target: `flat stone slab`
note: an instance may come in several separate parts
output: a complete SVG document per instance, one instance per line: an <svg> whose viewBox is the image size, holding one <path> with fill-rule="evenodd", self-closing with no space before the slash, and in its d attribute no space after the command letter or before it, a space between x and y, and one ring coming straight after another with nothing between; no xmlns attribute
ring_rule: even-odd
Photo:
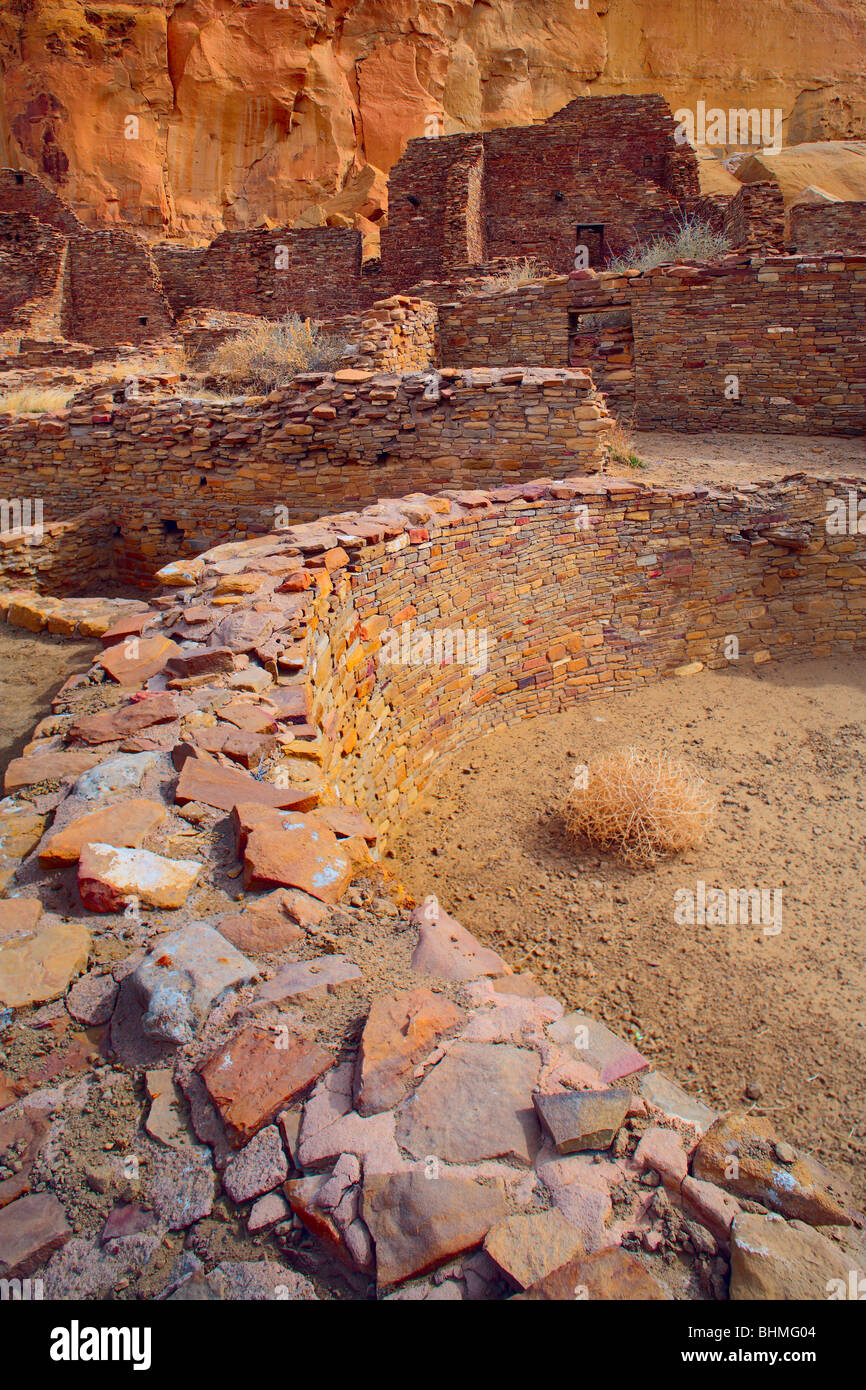
<svg viewBox="0 0 866 1390"><path fill-rule="evenodd" d="M253 1138L226 1166L222 1175L222 1183L227 1194L234 1202L239 1203L273 1192L288 1176L288 1164L279 1129L276 1125L269 1125L259 1131Z"/></svg>
<svg viewBox="0 0 866 1390"><path fill-rule="evenodd" d="M411 966L416 973L454 981L474 979L484 976L494 977L512 974L511 968L497 952L483 945L456 920L444 911L436 898L431 896L412 913L412 922L419 926L419 938L411 959Z"/></svg>
<svg viewBox="0 0 866 1390"><path fill-rule="evenodd" d="M796 1152L793 1161L781 1162L778 1158L775 1132L768 1121L758 1116L735 1113L720 1117L709 1129L695 1149L692 1160L692 1171L694 1178L711 1183L734 1195L755 1200L786 1217L817 1225L849 1225L850 1217L836 1199L816 1178L814 1170Z"/></svg>
<svg viewBox="0 0 866 1390"><path fill-rule="evenodd" d="M120 685L137 688L142 687L148 679L163 670L170 658L180 652L178 645L162 634L153 636L126 640L111 646L95 660Z"/></svg>
<svg viewBox="0 0 866 1390"><path fill-rule="evenodd" d="M73 789L76 796L84 800L92 800L105 794L138 788L147 772L158 762L159 755L154 752L145 752L136 754L121 754L98 765L78 778Z"/></svg>
<svg viewBox="0 0 866 1390"><path fill-rule="evenodd" d="M94 745L110 742L118 742L157 724L174 721L188 705L182 705L171 693L161 693L109 709L100 713L78 718L70 725L69 735L71 739Z"/></svg>
<svg viewBox="0 0 866 1390"><path fill-rule="evenodd" d="M704 1133L718 1117L718 1113L700 1101L692 1097L680 1086L660 1071L651 1071L641 1081L640 1093L651 1107L661 1112L670 1119L693 1126L700 1133Z"/></svg>
<svg viewBox="0 0 866 1390"><path fill-rule="evenodd" d="M145 1074L145 1086L150 1106L144 1121L145 1129L150 1136L167 1147L186 1149L190 1144L190 1135L186 1123L181 1095L174 1080L173 1072L168 1068L148 1070Z"/></svg>
<svg viewBox="0 0 866 1390"><path fill-rule="evenodd" d="M561 1155L609 1148L625 1119L631 1098L631 1091L611 1088L603 1091L569 1091L551 1094L536 1093L533 1097L534 1106L543 1126Z"/></svg>
<svg viewBox="0 0 866 1390"><path fill-rule="evenodd" d="M193 801L229 812L236 804L256 802L273 807L303 811L312 809L318 802L318 794L313 791L294 788L280 788L272 784L258 781L249 774L238 769L227 768L215 762L189 756L183 766L175 792L175 801L180 805Z"/></svg>
<svg viewBox="0 0 866 1390"><path fill-rule="evenodd" d="M98 761L98 755L80 752L57 751L50 753L38 753L14 759L8 764L4 779L4 791L9 794L44 781L70 781L76 779Z"/></svg>
<svg viewBox="0 0 866 1390"><path fill-rule="evenodd" d="M284 817L284 830L255 829L249 834L244 853L244 884L247 889L283 886L302 890L318 900L331 904L338 903L354 875L352 861L338 846L337 838L327 826L317 823L310 824L302 814L294 814Z"/></svg>
<svg viewBox="0 0 866 1390"><path fill-rule="evenodd" d="M577 1299L597 1301L651 1301L669 1300L672 1296L632 1254L617 1247L578 1257L546 1276L522 1293L515 1296L516 1300L573 1302Z"/></svg>
<svg viewBox="0 0 866 1390"><path fill-rule="evenodd" d="M339 993L343 989L364 980L361 971L343 955L332 954L315 958L311 961L296 962L287 966L257 988L255 998L269 1001L292 1000L304 1002Z"/></svg>
<svg viewBox="0 0 866 1390"><path fill-rule="evenodd" d="M602 1024L590 1016L580 1012L573 1012L554 1023L548 1030L548 1035L561 1046L572 1048L580 1060L597 1071L603 1083L609 1084L628 1076L649 1069L650 1063L632 1045L619 1038Z"/></svg>
<svg viewBox="0 0 866 1390"><path fill-rule="evenodd" d="M456 1255L480 1245L490 1229L506 1216L506 1199L500 1185L483 1186L472 1179L445 1177L429 1180L421 1173L414 1173L374 1175L365 1178L362 1203L362 1216L375 1243L378 1287L387 1287L436 1267Z"/></svg>
<svg viewBox="0 0 866 1390"><path fill-rule="evenodd" d="M866 1281L866 1269L856 1266L851 1256L812 1227L798 1220L788 1222L775 1215L765 1216L743 1212L737 1216L731 1229L731 1265L730 1298L735 1301L794 1300L825 1301L829 1298L842 1299L859 1298Z"/></svg>
<svg viewBox="0 0 866 1390"><path fill-rule="evenodd" d="M359 1047L355 1087L355 1107L361 1115L368 1115L393 1108L403 1100L414 1084L414 1069L432 1050L438 1038L461 1025L467 1014L444 996L423 987L392 996L374 999L367 1018Z"/></svg>
<svg viewBox="0 0 866 1390"><path fill-rule="evenodd" d="M41 901L35 898L8 898L0 900L0 944L18 937L31 934L35 930L43 912Z"/></svg>
<svg viewBox="0 0 866 1390"><path fill-rule="evenodd" d="M147 1035L177 1045L191 1041L196 1031L226 991L256 978L257 968L240 953L217 931L200 923L194 923L158 939L152 952L136 967L131 981L145 1011L141 1026Z"/></svg>
<svg viewBox="0 0 866 1390"><path fill-rule="evenodd" d="M224 1123L231 1143L235 1148L245 1144L334 1064L334 1055L299 1033L251 1024L239 1031L199 1068L205 1086Z"/></svg>
<svg viewBox="0 0 866 1390"><path fill-rule="evenodd" d="M554 1209L548 1211L511 1215L488 1231L484 1244L484 1249L513 1283L524 1290L583 1252L579 1231Z"/></svg>
<svg viewBox="0 0 866 1390"><path fill-rule="evenodd" d="M190 891L205 866L198 860L176 860L141 849L131 849L104 843L88 843L82 847L78 867L78 888L84 907L93 912L117 912L134 900L140 905L162 908L178 908L183 906Z"/></svg>
<svg viewBox="0 0 866 1390"><path fill-rule="evenodd" d="M85 969L91 946L91 935L86 926L78 921L64 922L46 913L31 934L14 937L0 945L0 1005L12 1008L19 1008L56 999L65 992L71 980Z"/></svg>
<svg viewBox="0 0 866 1390"><path fill-rule="evenodd" d="M531 1097L541 1066L537 1053L507 1044L479 1044L456 1042L443 1059L429 1071L398 1116L397 1141L418 1159L432 1154L448 1162L461 1163L496 1157L511 1157L529 1166L541 1140Z"/></svg>
<svg viewBox="0 0 866 1390"><path fill-rule="evenodd" d="M64 1208L53 1194L39 1193L21 1197L0 1210L0 1277L26 1277L72 1237L72 1229L66 1218Z"/></svg>
<svg viewBox="0 0 866 1390"><path fill-rule="evenodd" d="M66 824L43 839L38 851L38 858L43 868L55 868L76 863L85 844L102 843L135 849L166 819L167 811L163 803L141 798L134 798L121 803L90 812Z"/></svg>

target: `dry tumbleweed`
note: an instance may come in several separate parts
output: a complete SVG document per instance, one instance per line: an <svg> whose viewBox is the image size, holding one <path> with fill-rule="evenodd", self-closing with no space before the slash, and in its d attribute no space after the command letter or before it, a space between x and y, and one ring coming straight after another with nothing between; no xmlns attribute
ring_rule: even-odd
<svg viewBox="0 0 866 1390"><path fill-rule="evenodd" d="M715 805L705 781L662 750L624 747L596 759L578 774L566 800L565 823L570 834L583 837L600 848L617 850L628 861L651 864L662 854L684 850L701 842L713 821Z"/></svg>

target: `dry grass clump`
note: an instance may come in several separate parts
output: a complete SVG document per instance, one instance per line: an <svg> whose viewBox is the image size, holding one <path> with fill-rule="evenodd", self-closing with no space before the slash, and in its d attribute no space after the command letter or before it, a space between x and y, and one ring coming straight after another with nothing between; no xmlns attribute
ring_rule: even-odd
<svg viewBox="0 0 866 1390"><path fill-rule="evenodd" d="M701 843L712 823L716 806L705 781L661 749L645 749L629 746L598 757L575 780L565 803L565 827L572 836L582 837L602 849L614 850L631 863L653 864L661 855L685 850Z"/></svg>
<svg viewBox="0 0 866 1390"><path fill-rule="evenodd" d="M617 421L606 436L604 445L609 460L624 465L638 469L645 469L647 465L636 452L630 425Z"/></svg>
<svg viewBox="0 0 866 1390"><path fill-rule="evenodd" d="M647 271L664 264L695 261L712 262L720 259L730 248L730 243L724 235L715 231L709 224L696 216L685 215L680 220L675 232L666 236L657 235L645 244L632 247L623 255L612 260L606 267L607 271L618 272L625 270Z"/></svg>
<svg viewBox="0 0 866 1390"><path fill-rule="evenodd" d="M60 388L21 388L0 394L0 414L12 415L23 414L36 414L59 411L65 408L76 388L71 386Z"/></svg>
<svg viewBox="0 0 866 1390"><path fill-rule="evenodd" d="M500 275L486 277L485 288L489 290L497 290L514 289L539 279L544 278L550 274L549 269L533 257L511 258Z"/></svg>
<svg viewBox="0 0 866 1390"><path fill-rule="evenodd" d="M343 339L326 332L318 325L295 314L287 314L282 320L258 322L219 344L207 368L207 373L236 394L265 394L287 383L297 374L309 371L330 371L340 364L349 346Z"/></svg>

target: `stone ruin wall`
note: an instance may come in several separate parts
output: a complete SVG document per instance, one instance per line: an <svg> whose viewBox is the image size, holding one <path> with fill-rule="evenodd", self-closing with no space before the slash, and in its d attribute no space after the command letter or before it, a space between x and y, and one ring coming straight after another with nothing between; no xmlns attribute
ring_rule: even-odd
<svg viewBox="0 0 866 1390"><path fill-rule="evenodd" d="M340 799L361 806L387 838L447 756L479 734L589 698L651 682L693 662L723 669L725 637L738 636L740 663L753 664L803 653L811 657L861 651L866 633L866 545L862 537L827 534L828 499L844 497L857 480L820 480L800 475L739 491L704 487L654 488L620 479L584 476L405 498L330 517L171 566L164 579L189 586L192 604L211 601L217 583L238 624L251 623L249 639L273 673L290 668L306 688L311 721L320 732L323 770ZM487 669L464 662L389 664L384 661L383 634L409 632L487 633ZM262 593L244 588L242 571L279 574L282 586L286 565L268 556L297 557L279 595L284 607L254 608ZM176 590L156 602L176 621Z"/></svg>
<svg viewBox="0 0 866 1390"><path fill-rule="evenodd" d="M817 259L775 256L728 266L666 267L631 280L636 367L635 382L636 420L640 427L692 430L728 429L811 434L860 435L866 427L866 255ZM739 399L725 399L726 379L738 377Z"/></svg>
<svg viewBox="0 0 866 1390"><path fill-rule="evenodd" d="M820 255L843 249L866 253L866 202L852 202L795 206L790 209L790 239L796 251L809 255Z"/></svg>
<svg viewBox="0 0 866 1390"><path fill-rule="evenodd" d="M666 102L657 96L579 99L539 125L474 134L412 140L389 176L389 223L382 231L382 267L394 289L405 290L422 280L446 278L456 266L476 264L502 256L536 256L562 272L572 269L579 225L603 224L605 251L619 255L639 237L672 229L682 201L700 196L697 165L693 151L675 144L675 123Z"/></svg>
<svg viewBox="0 0 866 1390"><path fill-rule="evenodd" d="M45 523L72 519L90 508L95 494L117 529L110 561L122 580L147 586L159 565L218 543L266 533L280 522L312 520L325 508L361 506L410 488L488 485L552 473L596 472L602 465L604 440L613 424L587 375L576 370L520 369L402 374L347 369L334 375L309 373L266 398L226 404L197 400L125 401L105 411L84 403L53 416L0 418L0 496L43 499Z"/></svg>
<svg viewBox="0 0 866 1390"><path fill-rule="evenodd" d="M102 349L121 343L138 343L168 339L175 335L174 323L151 252L142 238L123 229L95 230L82 226L62 201L31 175L0 169L0 213L26 214L65 239L66 265L58 336L70 342L83 342Z"/></svg>
<svg viewBox="0 0 866 1390"><path fill-rule="evenodd" d="M866 547L861 539L825 536L826 498L845 494L844 485L811 480L782 483L745 497L698 487L667 492L602 478L509 489L474 498L469 513L452 523L437 510L426 524L357 554L331 596L318 599L307 665L315 710L331 750L324 764L346 800L355 801L386 829L403 818L444 757L481 734L592 697L654 681L695 660L721 669L725 635L737 634L743 663L798 654L820 655L861 650L866 633ZM383 667L378 656L382 629L400 629L404 622L414 629L487 629L489 670L476 676L464 665ZM815 544L800 554L772 537L806 525Z"/></svg>
<svg viewBox="0 0 866 1390"><path fill-rule="evenodd" d="M761 430L788 433L856 435L866 429L866 255L752 257L743 251L718 264L659 268L652 272L554 278L515 290L469 296L438 308L442 359L461 367L486 361L502 367L520 361L551 365L565 361L591 371L611 410L644 428ZM739 378L739 399L725 399L726 377Z"/></svg>
<svg viewBox="0 0 866 1390"><path fill-rule="evenodd" d="M66 272L66 243L62 235L25 213L0 213L0 354L17 353L22 339L62 335L62 303Z"/></svg>
<svg viewBox="0 0 866 1390"><path fill-rule="evenodd" d="M364 309L383 293L374 280L362 281L362 234L354 229L334 228L298 229L279 228L274 230L223 233L205 248L192 248L165 243L155 246L153 253L171 310L178 317L189 309L206 308L278 319L291 311L306 317L323 318Z"/></svg>

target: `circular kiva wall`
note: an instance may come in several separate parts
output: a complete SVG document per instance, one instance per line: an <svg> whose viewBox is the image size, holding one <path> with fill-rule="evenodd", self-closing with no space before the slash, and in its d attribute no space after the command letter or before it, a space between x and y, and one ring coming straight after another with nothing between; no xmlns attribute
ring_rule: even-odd
<svg viewBox="0 0 866 1390"><path fill-rule="evenodd" d="M322 767L342 798L366 810L388 834L448 753L482 732L586 698L657 679L695 661L721 668L735 649L741 667L796 653L814 655L854 649L863 640L866 593L866 545L858 535L827 533L828 501L847 498L854 483L810 480L800 477L741 495L709 489L654 490L617 479L583 478L382 504L365 512L290 530L280 544L298 547L299 574L288 581L307 601L295 618L294 651L303 653L312 722L321 729Z"/></svg>

